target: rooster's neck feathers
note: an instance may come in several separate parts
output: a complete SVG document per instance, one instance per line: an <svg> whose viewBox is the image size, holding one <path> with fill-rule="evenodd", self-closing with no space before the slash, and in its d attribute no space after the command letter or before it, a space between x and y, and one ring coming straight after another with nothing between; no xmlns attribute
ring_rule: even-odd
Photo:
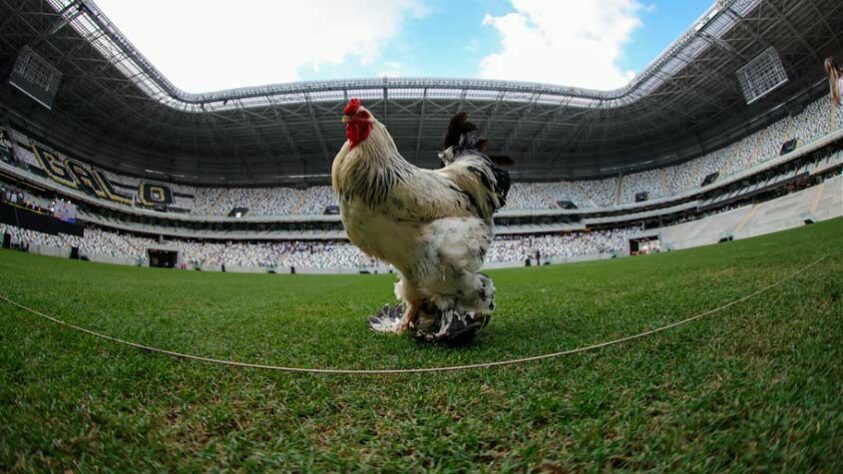
<svg viewBox="0 0 843 474"><path fill-rule="evenodd" d="M352 148L348 143L343 147L345 154L335 161L334 187L341 199L359 199L372 208L384 203L394 186L404 181L416 168L401 157L392 138L381 123L375 120L369 137Z"/></svg>
<svg viewBox="0 0 843 474"><path fill-rule="evenodd" d="M509 175L483 152L487 141L477 131L477 127L466 120L467 114L458 114L452 121L443 143L447 148L440 156L446 167L436 171L419 169L402 158L392 138L382 124L372 118L372 131L368 138L353 147L350 141L346 142L335 159L332 172L333 185L342 203L357 202L374 209L395 203L398 208L413 208L416 214L442 217L472 209L471 213L483 219L490 219L494 212L505 204L510 184Z"/></svg>

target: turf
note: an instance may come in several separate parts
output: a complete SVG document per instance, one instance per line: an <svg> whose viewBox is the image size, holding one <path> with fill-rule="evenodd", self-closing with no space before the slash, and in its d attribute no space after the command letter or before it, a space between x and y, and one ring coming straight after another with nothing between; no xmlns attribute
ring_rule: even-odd
<svg viewBox="0 0 843 474"><path fill-rule="evenodd" d="M498 310L490 325L470 347L452 349L418 344L408 337L374 335L365 329L365 318L391 299L392 276L235 275L120 267L33 256L13 251L0 251L0 293L65 320L121 338L178 351L266 364L348 368L428 367L506 359L572 348L639 332L716 307L767 285L828 254L827 260L767 293L692 324L636 341L584 354L512 367L443 374L384 376L299 375L215 366L154 355L76 333L0 303L0 471L112 471L281 470L311 471L498 470L570 471L620 469L626 470L840 472L843 468L843 263L843 218L778 234L686 251L592 263L490 272L498 289Z"/></svg>

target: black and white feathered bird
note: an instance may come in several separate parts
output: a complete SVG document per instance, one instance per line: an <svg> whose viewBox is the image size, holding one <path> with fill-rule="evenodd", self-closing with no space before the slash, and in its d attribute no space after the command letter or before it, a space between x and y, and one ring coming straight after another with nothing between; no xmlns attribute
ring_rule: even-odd
<svg viewBox="0 0 843 474"><path fill-rule="evenodd" d="M427 338L433 340L448 336L453 320L457 326L475 326L485 324L495 307L495 289L491 280L479 272L494 235L493 214L504 205L510 185L509 175L483 152L486 142L463 112L454 116L445 135L444 150L440 155L444 166L436 170L422 169L406 161L400 154L387 130L357 99L352 99L344 110L347 140L335 158L332 169L332 184L339 198L342 221L350 240L366 254L391 263L401 274L395 289L396 297L403 301L401 319L392 327L385 327L397 310L387 308L372 323L373 328L400 333L415 325L421 313L429 335L444 332Z"/></svg>

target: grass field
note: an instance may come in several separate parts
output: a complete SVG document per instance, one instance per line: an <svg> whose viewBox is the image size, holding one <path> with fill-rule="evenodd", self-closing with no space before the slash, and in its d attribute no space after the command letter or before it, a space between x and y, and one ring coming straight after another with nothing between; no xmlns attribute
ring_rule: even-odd
<svg viewBox="0 0 843 474"><path fill-rule="evenodd" d="M349 368L428 367L499 360L577 347L639 332L713 308L774 282L826 254L829 259L767 293L708 318L641 340L575 356L511 367L442 374L386 376L300 375L221 367L145 353L70 331L0 302L0 471L73 471L318 470L530 470L558 472L620 468L711 472L716 469L843 472L843 218L779 234L687 251L593 263L491 272L499 291L496 317L472 346L457 349L420 345L408 337L374 335L366 330L364 317L391 300L392 276L314 276L218 274L109 266L0 251L0 293L73 323L125 339L193 354L277 365Z"/></svg>

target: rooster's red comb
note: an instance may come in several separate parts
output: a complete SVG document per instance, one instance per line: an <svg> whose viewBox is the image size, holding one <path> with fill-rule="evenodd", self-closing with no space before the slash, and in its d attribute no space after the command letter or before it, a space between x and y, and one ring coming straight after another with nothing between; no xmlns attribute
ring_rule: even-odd
<svg viewBox="0 0 843 474"><path fill-rule="evenodd" d="M361 106L361 101L356 98L352 98L349 102L345 108L343 114L349 116L354 115L359 107Z"/></svg>

